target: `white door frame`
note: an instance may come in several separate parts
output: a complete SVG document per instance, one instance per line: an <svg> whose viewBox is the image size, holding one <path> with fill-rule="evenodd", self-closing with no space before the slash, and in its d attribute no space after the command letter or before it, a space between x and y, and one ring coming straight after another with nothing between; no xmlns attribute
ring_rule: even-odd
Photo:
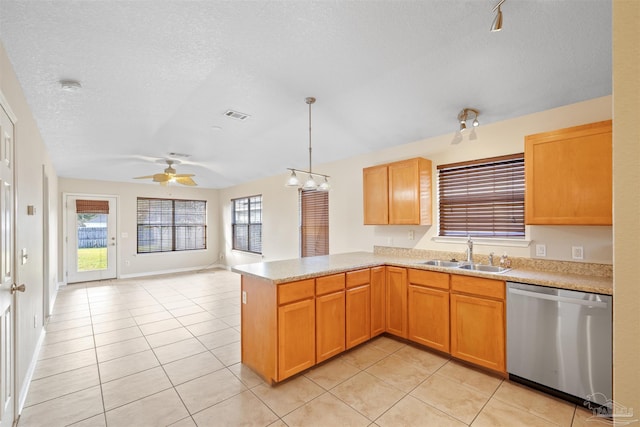
<svg viewBox="0 0 640 427"><path fill-rule="evenodd" d="M116 200L116 208L114 213L116 216L116 230L114 231L116 248L115 271L115 278L119 278L119 270L120 248L118 236L118 231L120 227L119 220L119 196L115 195L79 193L65 193L62 194L63 227L63 264L65 273L64 274L64 285L68 284L68 274L70 261L68 256L69 250L68 233L72 232L67 225L69 220L68 215L67 201L69 197L82 197L99 199L112 198Z"/></svg>

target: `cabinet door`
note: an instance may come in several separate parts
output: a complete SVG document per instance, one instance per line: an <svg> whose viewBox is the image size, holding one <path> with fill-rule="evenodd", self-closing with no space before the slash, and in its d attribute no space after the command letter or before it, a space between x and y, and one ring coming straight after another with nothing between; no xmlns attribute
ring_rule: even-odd
<svg viewBox="0 0 640 427"><path fill-rule="evenodd" d="M364 285L346 290L346 345L347 349L355 346L370 339L371 335L370 298L370 284Z"/></svg>
<svg viewBox="0 0 640 427"><path fill-rule="evenodd" d="M393 267L387 267L386 294L386 331L392 334L403 338L407 338L407 272L406 268Z"/></svg>
<svg viewBox="0 0 640 427"><path fill-rule="evenodd" d="M278 310L278 382L314 365L315 361L315 308L314 299L307 299L301 301L280 306Z"/></svg>
<svg viewBox="0 0 640 427"><path fill-rule="evenodd" d="M426 346L445 352L449 353L449 292L420 286L408 285L408 338L413 341Z"/></svg>
<svg viewBox="0 0 640 427"><path fill-rule="evenodd" d="M345 290L322 296L316 298L316 362L318 363L340 353L345 350Z"/></svg>
<svg viewBox="0 0 640 427"><path fill-rule="evenodd" d="M389 224L427 225L431 224L431 160L416 158L388 164L389 198Z"/></svg>
<svg viewBox="0 0 640 427"><path fill-rule="evenodd" d="M533 224L612 225L612 121L605 121L525 137L525 224Z"/></svg>
<svg viewBox="0 0 640 427"><path fill-rule="evenodd" d="M385 267L376 267L371 269L370 294L371 292L371 337L374 337L385 332L385 292L386 272Z"/></svg>
<svg viewBox="0 0 640 427"><path fill-rule="evenodd" d="M505 372L505 331L504 302L500 301L452 293L450 296L451 300L451 355L469 362L501 372Z"/></svg>
<svg viewBox="0 0 640 427"><path fill-rule="evenodd" d="M363 169L363 199L364 225L375 225L388 224L389 220L388 211L389 202L388 195L388 188L387 165L382 165Z"/></svg>

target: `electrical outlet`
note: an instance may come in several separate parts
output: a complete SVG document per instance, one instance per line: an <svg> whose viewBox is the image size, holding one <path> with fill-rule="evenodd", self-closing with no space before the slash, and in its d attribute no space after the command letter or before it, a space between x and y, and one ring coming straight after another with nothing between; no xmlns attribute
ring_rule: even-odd
<svg viewBox="0 0 640 427"><path fill-rule="evenodd" d="M536 256L541 257L546 257L546 245L544 244L536 244Z"/></svg>
<svg viewBox="0 0 640 427"><path fill-rule="evenodd" d="M409 230L408 235L408 240L414 240L415 238L415 234L414 230Z"/></svg>
<svg viewBox="0 0 640 427"><path fill-rule="evenodd" d="M129 260L125 260L125 266L130 266L130 261Z"/></svg>
<svg viewBox="0 0 640 427"><path fill-rule="evenodd" d="M242 291L242 303L245 304L247 303L247 296L246 291Z"/></svg>
<svg viewBox="0 0 640 427"><path fill-rule="evenodd" d="M581 246L572 246L572 259L575 259L580 260L584 258L583 247Z"/></svg>

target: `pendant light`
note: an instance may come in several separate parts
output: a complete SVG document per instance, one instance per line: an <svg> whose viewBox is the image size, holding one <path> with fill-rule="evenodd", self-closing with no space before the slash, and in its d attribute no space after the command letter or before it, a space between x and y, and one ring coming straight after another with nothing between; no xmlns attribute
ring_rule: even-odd
<svg viewBox="0 0 640 427"><path fill-rule="evenodd" d="M302 175L306 175L306 179L302 185L302 189L305 190L330 191L330 185L328 181L329 176L324 174L314 173L312 170L312 154L311 131L311 105L317 100L312 97L308 97L304 100L309 106L309 144L308 148L309 154L309 170L302 170L291 168L287 168L292 172L286 182L286 186L298 188L301 186L301 182L296 172L300 173ZM325 180L320 184L316 181L316 177L321 177Z"/></svg>

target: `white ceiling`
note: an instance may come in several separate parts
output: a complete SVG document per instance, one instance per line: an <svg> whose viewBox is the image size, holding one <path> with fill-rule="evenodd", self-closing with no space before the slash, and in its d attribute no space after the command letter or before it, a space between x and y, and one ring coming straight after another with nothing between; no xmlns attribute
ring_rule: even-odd
<svg viewBox="0 0 640 427"><path fill-rule="evenodd" d="M508 0L503 4L504 30L491 34L494 0L458 0L192 1L170 0L28 1L0 0L0 34L60 177L134 182L133 177L158 173L165 167L153 162L171 152L191 154L187 162L177 166L178 173L195 173L199 186L216 189L284 172L288 166L307 170L308 120L307 95L318 98L312 108L314 165L452 132L457 128L456 116L464 106L480 109L480 123L490 123L612 93L611 0ZM79 92L61 91L59 80L76 79L83 85ZM252 116L242 123L222 116L229 108Z"/></svg>

